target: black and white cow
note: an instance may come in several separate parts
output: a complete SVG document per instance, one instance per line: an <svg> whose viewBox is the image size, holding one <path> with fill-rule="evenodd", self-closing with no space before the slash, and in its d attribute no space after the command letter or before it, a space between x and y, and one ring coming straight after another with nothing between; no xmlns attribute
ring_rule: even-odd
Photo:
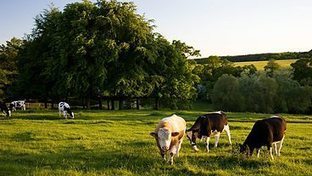
<svg viewBox="0 0 312 176"><path fill-rule="evenodd" d="M63 113L64 118L67 118L67 112L70 116L70 118L74 118L74 114L71 110L69 104L65 102L60 102L58 105L59 112L59 116L61 116Z"/></svg>
<svg viewBox="0 0 312 176"><path fill-rule="evenodd" d="M274 145L276 155L280 157L280 153L285 136L286 126L286 121L282 118L278 116L273 116L270 118L256 121L245 141L241 146L240 144L240 151L241 153L245 153L251 157L255 148L257 151L257 157L259 157L260 153L260 149L262 146L266 146L270 152L271 159L274 159L273 154L273 149L272 145ZM277 144L279 144L278 150L277 148Z"/></svg>
<svg viewBox="0 0 312 176"><path fill-rule="evenodd" d="M17 100L19 101L14 101L10 103L10 110L12 111L16 111L16 109L19 109L26 110L26 107L25 100Z"/></svg>
<svg viewBox="0 0 312 176"><path fill-rule="evenodd" d="M226 133L228 137L229 143L232 144L231 140L230 131L228 123L226 114L222 111L218 111L218 112L209 113L198 117L194 124L191 128L187 130L187 137L189 140L192 146L195 151L199 151L196 145L196 140L197 138L201 139L204 138L207 140L205 141L206 147L206 151L209 152L209 142L211 135L214 135L216 139L215 144L214 146L217 147L221 132L226 131Z"/></svg>
<svg viewBox="0 0 312 176"><path fill-rule="evenodd" d="M0 111L4 113L6 115L4 116L10 117L11 116L11 112L4 102L1 102L0 100Z"/></svg>

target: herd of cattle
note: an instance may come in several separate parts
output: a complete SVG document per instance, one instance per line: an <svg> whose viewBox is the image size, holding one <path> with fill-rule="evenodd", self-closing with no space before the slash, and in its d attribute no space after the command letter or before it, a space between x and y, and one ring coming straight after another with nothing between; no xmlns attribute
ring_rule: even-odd
<svg viewBox="0 0 312 176"><path fill-rule="evenodd" d="M232 144L230 130L226 114L221 111L206 114L199 117L197 119L190 129L186 129L186 122L183 118L173 114L173 115L162 119L157 125L154 131L149 134L155 138L161 157L166 161L166 155L169 154L169 163L173 165L173 160L174 156L179 156L179 153L184 136L186 135L192 147L195 151L199 151L196 144L196 139L205 139L206 151L209 152L209 141L211 136L215 136L215 142L214 147L217 147L221 132L225 131L228 137L229 143ZM255 148L257 152L257 157L259 157L261 147L266 146L269 151L271 159L274 159L273 154L273 148L277 156L280 156L280 153L285 135L286 127L286 123L284 119L278 116L272 116L272 117L256 121L251 131L242 145L240 145L240 152L251 156ZM9 107L4 103L0 101L0 110L7 116L11 116L11 112L17 109L26 110L25 100L20 100L18 101L14 101L10 103ZM69 113L70 118L74 118L74 114L71 110L69 104L65 102L61 102L58 104L59 116L63 115L65 119Z"/></svg>
<svg viewBox="0 0 312 176"><path fill-rule="evenodd" d="M19 101L14 101L9 104L9 106L8 106L3 102L0 101L0 110L5 116L10 117L12 112L12 111L16 111L16 109L26 110L26 107L25 100L17 100ZM66 117L67 119L67 114L69 114L70 118L74 118L74 114L71 110L69 104L65 102L61 102L58 104L59 116L63 115L65 119Z"/></svg>
<svg viewBox="0 0 312 176"><path fill-rule="evenodd" d="M186 135L195 151L199 151L196 144L196 139L205 139L206 151L209 152L209 141L211 136L215 136L216 139L214 147L217 147L221 131L225 131L228 137L229 143L232 144L231 140L229 124L228 123L226 113L219 111L199 116L190 129L186 129L186 123L184 119L174 114L172 116L164 118L159 122L154 131L149 134L155 138L161 157L166 161L166 155L169 154L169 162L172 166L174 156L178 156L184 136ZM246 156L251 156L255 148L257 151L257 157L259 157L261 147L266 146L269 151L271 159L274 159L273 154L273 145L275 150L276 155L279 157L285 135L286 127L286 123L284 119L278 116L273 116L266 119L256 121L251 131L242 145L240 145L240 152L248 155Z"/></svg>

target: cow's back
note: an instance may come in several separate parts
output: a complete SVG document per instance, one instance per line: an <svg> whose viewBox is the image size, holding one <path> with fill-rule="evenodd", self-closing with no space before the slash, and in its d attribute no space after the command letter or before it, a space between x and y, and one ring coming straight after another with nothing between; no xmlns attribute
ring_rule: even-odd
<svg viewBox="0 0 312 176"><path fill-rule="evenodd" d="M213 114L209 114L208 119L209 117L209 124L211 128L212 131L216 131L215 130L220 132L221 131L224 129L224 125L227 125L227 118L224 114L214 113Z"/></svg>
<svg viewBox="0 0 312 176"><path fill-rule="evenodd" d="M284 119L279 117L273 117L271 118L266 119L262 120L264 121L268 124L270 129L272 132L273 138L273 142L278 141L280 141L284 136L284 135L286 128L286 123Z"/></svg>
<svg viewBox="0 0 312 176"><path fill-rule="evenodd" d="M165 126L170 127L170 128L172 131L173 132L178 132L185 131L186 127L186 123L184 119L183 118L178 116L174 114L172 116L168 117L162 119L158 125L158 128L161 128Z"/></svg>

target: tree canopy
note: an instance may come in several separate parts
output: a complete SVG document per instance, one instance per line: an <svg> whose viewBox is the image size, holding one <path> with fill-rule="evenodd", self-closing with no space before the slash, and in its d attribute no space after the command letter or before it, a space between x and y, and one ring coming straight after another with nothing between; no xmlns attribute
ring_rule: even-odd
<svg viewBox="0 0 312 176"><path fill-rule="evenodd" d="M106 96L122 98L129 97L156 97L169 103L171 107L179 107L178 102L193 99L196 95L194 85L199 78L192 73L192 68L186 59L191 56L199 55L199 51L178 40L170 43L162 36L154 31L152 20L148 20L143 16L136 13L136 8L133 3L101 0L95 3L85 0L81 2L67 4L63 11L52 7L36 17L33 31L19 57L20 68L19 87L17 92L26 96L38 98L50 98L59 99L69 97L76 97L86 99L88 104L91 97ZM22 92L27 86L27 92Z"/></svg>

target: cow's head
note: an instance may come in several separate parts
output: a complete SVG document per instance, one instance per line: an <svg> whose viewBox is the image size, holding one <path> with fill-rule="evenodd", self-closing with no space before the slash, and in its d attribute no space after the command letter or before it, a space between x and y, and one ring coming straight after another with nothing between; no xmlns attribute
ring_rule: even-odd
<svg viewBox="0 0 312 176"><path fill-rule="evenodd" d="M159 129L157 133L155 132L151 132L150 135L154 137L156 140L161 150L164 152L168 150L169 150L170 145L171 141L171 137L173 137L179 135L179 132L172 132L169 130L165 128L159 128Z"/></svg>
<svg viewBox="0 0 312 176"><path fill-rule="evenodd" d="M198 132L196 131L192 131L191 129L187 129L189 130L186 130L186 135L190 143L195 151L199 151L199 150L196 145L196 138L200 137L198 136Z"/></svg>

